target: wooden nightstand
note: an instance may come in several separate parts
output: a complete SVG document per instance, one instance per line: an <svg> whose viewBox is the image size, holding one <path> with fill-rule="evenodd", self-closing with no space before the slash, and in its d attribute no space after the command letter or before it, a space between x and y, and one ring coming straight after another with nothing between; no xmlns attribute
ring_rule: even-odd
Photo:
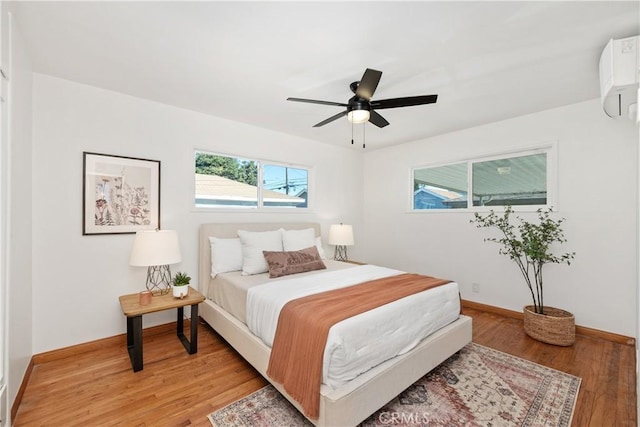
<svg viewBox="0 0 640 427"><path fill-rule="evenodd" d="M149 305L139 305L139 293L124 295L119 297L121 307L124 314L127 318L127 346L134 373L143 369L142 322L142 316L146 314L170 309L177 308L177 335L183 344L189 354L197 353L198 304L204 301L205 297L193 288L189 287L189 292L188 296L182 299L175 298L171 293L163 295L154 295ZM183 332L183 319L185 306L191 306L191 315L190 340L187 340Z"/></svg>

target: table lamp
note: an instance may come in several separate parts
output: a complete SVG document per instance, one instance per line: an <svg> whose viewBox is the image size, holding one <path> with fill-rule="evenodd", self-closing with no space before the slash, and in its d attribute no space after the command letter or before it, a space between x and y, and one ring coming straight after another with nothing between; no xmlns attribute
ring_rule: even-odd
<svg viewBox="0 0 640 427"><path fill-rule="evenodd" d="M348 261L347 250L347 246L354 245L354 239L352 226L340 223L341 224L335 224L330 226L328 244L335 245L334 260L341 261Z"/></svg>
<svg viewBox="0 0 640 427"><path fill-rule="evenodd" d="M177 233L173 230L146 230L137 232L133 245L130 260L130 265L135 266L148 266L147 272L146 289L155 294L165 294L169 292L172 280L169 265L181 262L181 253Z"/></svg>

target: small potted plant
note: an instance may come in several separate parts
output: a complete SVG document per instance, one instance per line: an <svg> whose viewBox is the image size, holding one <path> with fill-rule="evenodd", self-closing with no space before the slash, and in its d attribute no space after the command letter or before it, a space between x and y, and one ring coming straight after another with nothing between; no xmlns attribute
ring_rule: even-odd
<svg viewBox="0 0 640 427"><path fill-rule="evenodd" d="M191 277L186 274L187 273L177 272L175 276L174 276L172 288L174 297L182 299L188 295L188 291L189 289L188 285L190 284Z"/></svg>
<svg viewBox="0 0 640 427"><path fill-rule="evenodd" d="M511 215L513 211L511 206L506 206L502 216L498 215L492 210L485 217L475 212L475 219L470 222L477 224L477 228L495 228L501 232L502 237L491 237L484 240L502 244L499 253L507 256L515 262L522 275L531 294L533 305L528 305L523 308L525 332L532 338L551 344L566 346L573 344L575 337L575 320L573 314L567 311L545 305L544 301L542 267L548 263L569 264L574 257L575 253L566 253L559 255L552 254L551 245L555 243L560 244L566 242L561 226L565 218L555 220L549 217L552 209L544 210L538 208L538 222L528 222L517 216L518 225L511 223Z"/></svg>

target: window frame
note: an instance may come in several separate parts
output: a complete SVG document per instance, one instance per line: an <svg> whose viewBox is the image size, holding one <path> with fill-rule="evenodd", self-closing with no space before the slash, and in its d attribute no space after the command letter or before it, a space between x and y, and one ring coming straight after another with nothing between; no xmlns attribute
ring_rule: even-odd
<svg viewBox="0 0 640 427"><path fill-rule="evenodd" d="M314 169L310 166L274 161L266 159L261 159L250 156L237 155L195 148L193 152L191 168L192 197L191 202L193 212L214 212L219 213L223 212L238 213L309 213L312 208L312 192ZM233 206L215 205L205 206L196 204L195 171L195 157L197 153L201 153L255 162L257 165L257 206ZM307 207L300 207L265 206L263 199L263 183L264 165L275 166L297 169L301 169L307 171Z"/></svg>
<svg viewBox="0 0 640 427"><path fill-rule="evenodd" d="M486 206L473 206L473 164L484 162L545 153L546 157L546 173L547 195L545 205L513 205L513 211L528 212L535 211L539 209L558 209L558 186L557 182L558 174L558 167L557 140L538 145L520 148L516 150L501 151L479 156L449 159L445 161L422 164L414 166L409 169L408 213L440 213L447 212L452 213L487 212L504 207L502 205ZM465 162L467 166L467 204L466 208L444 209L414 209L414 178L416 170L446 166Z"/></svg>

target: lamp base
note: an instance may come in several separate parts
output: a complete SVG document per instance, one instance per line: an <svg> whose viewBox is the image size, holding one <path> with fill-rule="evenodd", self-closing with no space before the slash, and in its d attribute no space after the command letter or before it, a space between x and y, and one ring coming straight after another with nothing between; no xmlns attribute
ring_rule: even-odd
<svg viewBox="0 0 640 427"><path fill-rule="evenodd" d="M347 251L347 246L341 245L336 245L335 248L334 256L334 260L339 261L346 261L348 260Z"/></svg>
<svg viewBox="0 0 640 427"><path fill-rule="evenodd" d="M157 295L158 294L163 295L168 293L171 288L171 274L169 265L161 265L159 266L149 266L147 273L146 289Z"/></svg>

